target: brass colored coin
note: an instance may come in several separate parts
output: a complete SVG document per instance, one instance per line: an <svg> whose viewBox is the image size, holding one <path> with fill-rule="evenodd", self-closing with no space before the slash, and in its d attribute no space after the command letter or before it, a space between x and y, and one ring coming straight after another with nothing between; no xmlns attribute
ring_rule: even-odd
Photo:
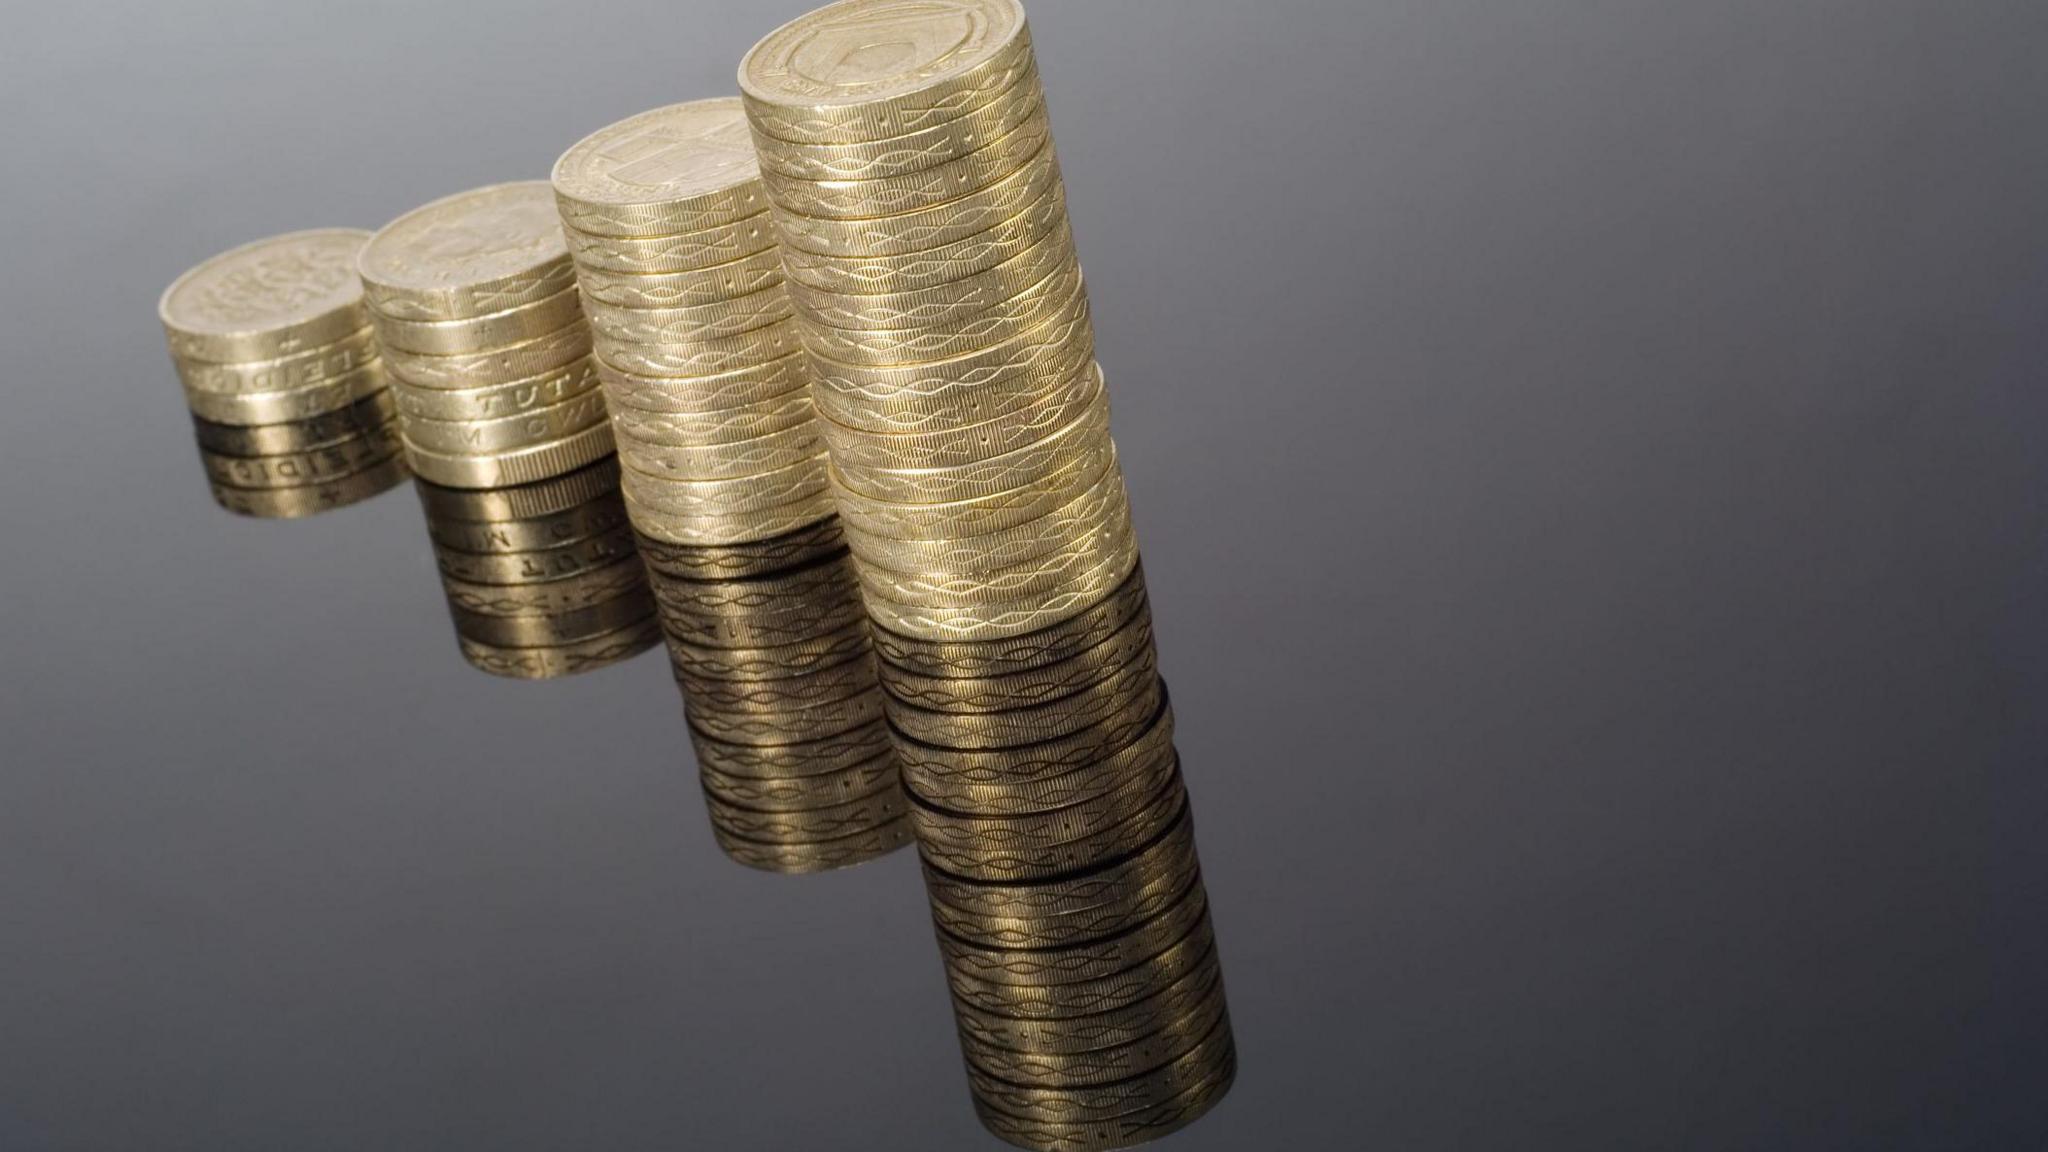
<svg viewBox="0 0 2048 1152"><path fill-rule="evenodd" d="M857 865L890 854L910 842L908 820L899 820L874 829L839 839L780 844L764 844L731 835L714 824L714 835L722 851L734 862L760 870L784 874L809 874Z"/></svg>
<svg viewBox="0 0 2048 1152"><path fill-rule="evenodd" d="M1050 139L1050 124L1042 102L1016 127L975 150L931 168L883 178L852 180L818 180L796 179L763 170L762 181L772 204L784 212L830 219L858 219L902 214L940 205L990 185L1011 174L1040 154Z"/></svg>
<svg viewBox="0 0 2048 1152"><path fill-rule="evenodd" d="M546 409L582 396L595 394L600 384L594 358L586 355L563 367L531 377L468 389L426 389L407 386L396 391L399 410L409 419L456 422L497 420Z"/></svg>
<svg viewBox="0 0 2048 1152"><path fill-rule="evenodd" d="M939 322L907 329L851 331L818 324L807 326L803 333L806 348L827 360L859 365L884 365L923 362L954 358L991 347L1015 332L1030 328L1050 317L1076 290L1082 278L1079 264L1070 261L1062 264L1034 285L1009 298L971 313L951 315Z"/></svg>
<svg viewBox="0 0 2048 1152"><path fill-rule="evenodd" d="M442 576L443 587L450 607L476 615L506 617L559 616L575 612L628 594L645 594L647 582L638 558L630 556L600 568L560 580L534 584L503 585L474 583Z"/></svg>
<svg viewBox="0 0 2048 1152"><path fill-rule="evenodd" d="M1237 1066L1234 1050L1209 1077L1170 1100L1138 1111L1104 1120L1084 1122L1061 1122L1013 1117L975 1099L976 1114L990 1133L1012 1145L1041 1152L1108 1152L1162 1139L1198 1121L1226 1096L1234 1083Z"/></svg>
<svg viewBox="0 0 2048 1152"><path fill-rule="evenodd" d="M546 181L526 181L479 188L437 200L391 221L363 249L357 264L369 305L382 316L405 321L459 320L503 312L557 295L575 282L551 188ZM514 374L530 375L542 368Z"/></svg>
<svg viewBox="0 0 2048 1152"><path fill-rule="evenodd" d="M391 382L382 360L374 357L357 368L332 379L286 391L222 393L186 389L186 401L193 416L215 423L239 426L259 426L291 423L315 418L347 408L356 403L386 390Z"/></svg>
<svg viewBox="0 0 2048 1152"><path fill-rule="evenodd" d="M728 803L707 789L705 801L713 823L729 835L760 843L798 843L856 835L901 820L906 808L900 789L892 779L869 793L828 807L770 812L755 810Z"/></svg>
<svg viewBox="0 0 2048 1152"><path fill-rule="evenodd" d="M742 621L787 615L815 613L832 601L857 599L857 584L852 560L842 551L814 565L751 579L705 581L662 579L663 600L690 615Z"/></svg>
<svg viewBox="0 0 2048 1152"><path fill-rule="evenodd" d="M363 501L402 483L409 474L401 455L388 458L363 470L310 486L270 489L239 488L217 484L210 485L213 498L219 506L234 514L263 519L296 519L310 516Z"/></svg>
<svg viewBox="0 0 2048 1152"><path fill-rule="evenodd" d="M619 468L615 458L606 458L575 472L531 484L484 490L467 490L420 482L415 487L429 519L480 521L525 520L552 516L589 502L619 495Z"/></svg>
<svg viewBox="0 0 2048 1152"><path fill-rule="evenodd" d="M873 466L835 459L836 473L842 485L870 499L901 504L944 504L1036 485L1073 459L1091 452L1102 452L1110 434L1110 408L1106 391L1097 389L1092 403L1078 411L1065 423L1033 441L977 461L937 467Z"/></svg>
<svg viewBox="0 0 2048 1152"><path fill-rule="evenodd" d="M1168 773L1168 786L1141 804L1118 804L1106 818L1075 822L1085 827L1085 834L1055 844L1019 831L1035 817L1011 821L982 819L982 839L936 839L926 834L932 824L919 820L920 857L934 869L965 879L1000 882L1046 879L1100 866L1118 858L1152 839L1177 819L1186 795L1177 768ZM958 833L964 825L956 821L953 829Z"/></svg>
<svg viewBox="0 0 2048 1152"><path fill-rule="evenodd" d="M975 537L941 541L899 541L855 531L852 535L862 562L896 573L936 574L1003 570L1074 545L1079 540L1128 519L1128 502L1119 471L1108 469L1083 493L1054 511L1015 527Z"/></svg>
<svg viewBox="0 0 2048 1152"><path fill-rule="evenodd" d="M1001 264L948 284L893 293L850 295L817 292L797 282L784 283L799 313L814 324L846 330L896 332L907 329L923 329L964 322L1028 291L1055 273L1078 266L1070 229L1059 229Z"/></svg>
<svg viewBox="0 0 2048 1152"><path fill-rule="evenodd" d="M746 441L694 448L650 446L622 439L619 446L621 459L632 470L663 479L693 482L737 479L793 466L822 455L825 450L813 423L806 423Z"/></svg>
<svg viewBox="0 0 2048 1152"><path fill-rule="evenodd" d="M1059 662L1102 642L1147 609L1147 595L1141 567L1134 567L1132 574L1106 598L1075 617L1050 628L999 641L933 642L878 629L874 637L878 654L885 664L915 675L939 677L975 677L1002 676Z"/></svg>
<svg viewBox="0 0 2048 1152"><path fill-rule="evenodd" d="M756 647L723 648L697 643L691 638L696 629L694 625L668 637L672 666L679 682L692 678L730 683L740 683L782 679L841 664L867 656L872 650L863 618L814 633L797 642ZM658 585L667 579L656 575L649 577Z"/></svg>
<svg viewBox="0 0 2048 1152"><path fill-rule="evenodd" d="M305 451L263 456L227 456L200 449L200 457L211 482L225 487L251 489L278 489L328 484L383 463L399 452L399 437L396 422L388 422L373 429L327 445Z"/></svg>
<svg viewBox="0 0 2048 1152"><path fill-rule="evenodd" d="M762 746L778 746L801 740L819 739L844 732L868 723L882 714L881 689L874 687L839 699L781 711L773 715L754 713L722 713L687 707L689 722L701 732L724 742Z"/></svg>
<svg viewBox="0 0 2048 1152"><path fill-rule="evenodd" d="M1157 722L1158 711L1142 712L1132 709L1111 716L1069 736L1030 747L976 751L944 748L925 744L896 731L895 735L906 778L921 795L934 796L942 794L933 781L952 789L964 785L1018 789L1027 784L1064 777L1110 759L1152 730ZM1160 699L1164 703L1167 693L1162 681Z"/></svg>
<svg viewBox="0 0 2048 1152"><path fill-rule="evenodd" d="M195 266L172 283L160 298L158 313L173 357L219 364L249 361L274 361L339 341L367 326L362 287L355 277L355 260L370 236L357 229L322 229L275 236L231 249Z"/></svg>
<svg viewBox="0 0 2048 1152"><path fill-rule="evenodd" d="M799 389L753 404L707 412L687 413L656 413L622 406L612 411L614 427L622 444L630 443L642 446L701 449L746 442L799 427L815 427L814 412L807 389Z"/></svg>
<svg viewBox="0 0 2048 1152"><path fill-rule="evenodd" d="M1011 174L983 189L938 206L901 215L854 220L825 220L778 212L775 217L779 242L784 252L795 250L823 255L857 258L910 254L950 244L983 231L1016 215L1063 181L1050 141L1045 150Z"/></svg>
<svg viewBox="0 0 2048 1152"><path fill-rule="evenodd" d="M955 997L956 1019L965 1026L968 1015L999 1015L1017 1021L1053 1022L1112 1013L1164 991L1192 971L1214 951L1214 937L1207 916L1184 937L1161 952L1115 975L1081 983L1024 988L973 980L949 971L947 976Z"/></svg>
<svg viewBox="0 0 2048 1152"><path fill-rule="evenodd" d="M763 168L781 177L805 180L872 180L911 174L956 160L1017 129L1043 102L1043 92L1034 66L1002 93L963 116L907 134L854 143L792 143L767 135L755 136L753 143Z"/></svg>
<svg viewBox="0 0 2048 1152"><path fill-rule="evenodd" d="M1019 410L1088 367L1093 359L1094 338L1085 287L1080 287L1052 318L986 349L952 359L911 366L878 367L826 361L812 352L813 398L820 415L849 427L878 433L922 431L977 423Z"/></svg>
<svg viewBox="0 0 2048 1152"><path fill-rule="evenodd" d="M593 235L631 237L695 232L762 211L766 206L758 181L758 168L743 109L737 97L693 101L654 109L601 128L571 147L556 163L551 176L562 220L567 227Z"/></svg>
<svg viewBox="0 0 2048 1152"><path fill-rule="evenodd" d="M1034 986L1071 983L1112 975L1144 960L1179 939L1208 910L1204 887L1189 876L1182 891L1161 912L1116 935L1094 941L1052 948L992 949L970 944L940 932L940 950L947 966L961 974L992 983Z"/></svg>
<svg viewBox="0 0 2048 1152"><path fill-rule="evenodd" d="M766 211L696 232L654 237L623 237L599 236L577 231L564 233L576 266L617 273L654 274L700 270L730 263L775 246L773 224Z"/></svg>
<svg viewBox="0 0 2048 1152"><path fill-rule="evenodd" d="M923 802L940 809L974 817L1032 816L1092 801L1139 778L1157 778L1160 765L1174 758L1173 719L1163 684L1151 722L1120 747L1104 752L1100 759L1065 771L1016 779L969 778L930 771L924 762L905 774L906 787ZM1116 717L1127 731L1136 715L1127 712Z"/></svg>
<svg viewBox="0 0 2048 1152"><path fill-rule="evenodd" d="M703 413L723 411L778 400L800 391L808 399L809 368L803 352L793 350L768 360L744 358L742 365L722 374L688 377L642 376L599 362L599 374L604 381L609 405L616 409L688 417Z"/></svg>
<svg viewBox="0 0 2048 1152"><path fill-rule="evenodd" d="M645 651L659 643L659 628L651 617L610 634L566 645L530 648L498 647L459 637L460 648L464 659L480 670L490 674L510 678L537 680L553 679L589 672L624 661Z"/></svg>
<svg viewBox="0 0 2048 1152"><path fill-rule="evenodd" d="M587 390L555 404L489 420L445 421L408 417L404 424L405 438L415 449L459 457L501 453L525 449L533 445L554 442L604 423L607 414L601 390Z"/></svg>
<svg viewBox="0 0 2048 1152"><path fill-rule="evenodd" d="M494 647L550 647L570 644L610 634L646 619L654 613L653 597L641 586L595 604L564 613L523 616L509 616L471 612L451 602L449 608L456 630L461 636Z"/></svg>
<svg viewBox="0 0 2048 1152"><path fill-rule="evenodd" d="M875 683L871 658L858 655L841 663L780 679L730 682L697 678L675 668L677 684L694 709L731 713L746 711L768 714L843 697Z"/></svg>
<svg viewBox="0 0 2048 1152"><path fill-rule="evenodd" d="M1006 262L1068 226L1067 205L1061 184L1052 184L1042 196L1015 215L971 236L925 251L877 256L846 257L815 254L798 249L786 249L782 258L789 281L813 292L842 295L892 294L931 289L951 284Z"/></svg>
<svg viewBox="0 0 2048 1152"><path fill-rule="evenodd" d="M733 261L701 269L669 273L617 273L594 268L579 269L578 280L589 308L677 308L699 306L749 295L783 284L781 252L773 246Z"/></svg>
<svg viewBox="0 0 2048 1152"><path fill-rule="evenodd" d="M826 591L812 601L791 605L781 611L746 614L717 614L695 611L671 599L662 599L666 627L673 643L709 648L753 649L800 645L832 633L862 618L859 598ZM664 582L659 590L666 598L676 587L676 582Z"/></svg>
<svg viewBox="0 0 2048 1152"><path fill-rule="evenodd" d="M487 352L530 341L572 325L582 314L582 301L574 286L546 298L489 314L457 320L400 320L373 313L380 342L386 347L422 355L454 356Z"/></svg>
<svg viewBox="0 0 2048 1152"><path fill-rule="evenodd" d="M1184 816L1158 839L1083 876L1037 884L991 885L950 877L927 868L925 878L936 925L944 933L990 948L1034 948L1055 947L1113 936L1158 913L1200 879L1191 820Z"/></svg>
<svg viewBox="0 0 2048 1152"><path fill-rule="evenodd" d="M1096 395L1104 386L1099 362L1065 382L1022 411L954 429L924 434L875 434L852 429L828 420L820 422L822 434L831 448L835 469L906 469L945 468L974 463L1035 443L1072 422L1096 402Z"/></svg>
<svg viewBox="0 0 2048 1152"><path fill-rule="evenodd" d="M853 142L910 134L967 114L1010 88L1031 65L1030 39L1021 5L1010 0L858 0L818 9L776 29L746 54L739 71L742 96L755 133L803 144Z"/></svg>
<svg viewBox="0 0 2048 1152"><path fill-rule="evenodd" d="M680 344L739 335L794 316L794 310L780 284L746 296L682 308L613 308L593 305L588 316L594 331L605 339L645 345Z"/></svg>
<svg viewBox="0 0 2048 1152"><path fill-rule="evenodd" d="M593 345L588 323L580 318L562 329L517 345L486 352L446 356L426 356L393 349L386 353L394 378L414 388L472 392L482 388L527 380L571 366L592 353Z"/></svg>
<svg viewBox="0 0 2048 1152"><path fill-rule="evenodd" d="M730 547L771 539L800 530L832 515L832 501L828 491L820 491L782 508L727 516L671 516L627 501L637 529L645 536L676 545Z"/></svg>
<svg viewBox="0 0 2048 1152"><path fill-rule="evenodd" d="M431 452L409 442L405 450L414 473L434 483L454 487L491 488L530 483L567 473L613 453L615 445L609 423L602 422L562 438L490 455L460 455Z"/></svg>
<svg viewBox="0 0 2048 1152"><path fill-rule="evenodd" d="M186 393L232 396L289 392L318 388L357 371L378 360L379 351L374 329L366 326L335 341L273 359L227 363L216 363L174 358L176 369Z"/></svg>
<svg viewBox="0 0 2048 1152"><path fill-rule="evenodd" d="M251 426L219 424L196 417L192 418L200 449L223 456L271 456L311 451L372 432L396 418L396 406L389 389L371 395L344 409L297 422Z"/></svg>
<svg viewBox="0 0 2048 1152"><path fill-rule="evenodd" d="M1219 985L1217 993L1200 1001L1191 1014L1160 1022L1159 1030L1127 1044L1082 1053L1060 1054L1022 1053L978 1045L963 1037L963 1053L974 1066L995 1079L1014 1084L1047 1087L1099 1085L1136 1076L1171 1062L1196 1044L1222 1020L1227 1008Z"/></svg>
<svg viewBox="0 0 2048 1152"><path fill-rule="evenodd" d="M622 474L622 486L629 503L669 517L717 517L769 511L789 505L827 490L827 476L824 453L815 456L782 468L732 480L684 481L654 477L627 467Z"/></svg>
<svg viewBox="0 0 2048 1152"><path fill-rule="evenodd" d="M1045 704L1095 686L1142 659L1154 646L1149 610L1098 645L1054 664L996 677L972 678L941 678L917 676L889 666L882 677L894 700L922 711L974 713L1010 711Z"/></svg>
<svg viewBox="0 0 2048 1152"><path fill-rule="evenodd" d="M1107 511L1103 520L1086 534L1056 549L1005 567L987 570L928 570L913 574L875 566L863 556L863 589L881 596L900 608L919 607L948 612L1002 605L1013 606L1028 604L1031 598L1065 593L1075 588L1093 587L1098 597L1120 582L1135 561L1136 541L1126 504L1116 503Z"/></svg>
<svg viewBox="0 0 2048 1152"><path fill-rule="evenodd" d="M628 520L622 501L614 490L606 495L553 514L522 519L483 521L427 517L428 533L436 546L459 552L488 555L505 555L535 551L571 544L627 526Z"/></svg>
<svg viewBox="0 0 2048 1152"><path fill-rule="evenodd" d="M1084 1053L1134 1043L1155 1032L1163 1023L1196 1014L1204 1001L1222 995L1221 974L1212 938L1203 941L1197 927L1199 951L1170 950L1165 967L1176 973L1146 993L1115 1008L1065 1017L1018 1017L955 1001L956 1025L964 1043L974 1047L1056 1055Z"/></svg>
<svg viewBox="0 0 2048 1152"><path fill-rule="evenodd" d="M719 740L691 728L691 742L701 768L750 779L786 779L819 777L845 771L853 766L889 752L891 745L886 727L877 720L841 732L801 742L778 745L749 746Z"/></svg>
<svg viewBox="0 0 2048 1152"><path fill-rule="evenodd" d="M795 317L743 333L682 345L644 345L630 344L598 336L593 339L602 363L627 375L661 377L704 377L719 376L763 365L802 350Z"/></svg>
<svg viewBox="0 0 2048 1152"><path fill-rule="evenodd" d="M844 534L835 515L783 535L753 543L711 547L678 545L648 538L639 541L650 571L677 579L694 580L745 579L770 575L817 561L845 550Z"/></svg>
<svg viewBox="0 0 2048 1152"><path fill-rule="evenodd" d="M880 788L896 786L896 766L892 755L884 753L843 771L821 776L759 779L726 775L700 766L700 777L707 794L725 803L761 812L783 812L813 810L847 802Z"/></svg>
<svg viewBox="0 0 2048 1152"><path fill-rule="evenodd" d="M513 585L556 581L603 568L634 554L631 531L621 528L563 545L520 553L498 554L464 553L438 546L433 549L442 577L471 583Z"/></svg>
<svg viewBox="0 0 2048 1152"><path fill-rule="evenodd" d="M1211 1080L1234 1065L1234 1042L1227 1019L1218 1021L1204 1038L1164 1067L1130 1078L1097 1085L1051 1088L1018 1086L992 1077L970 1064L968 1074L976 1099L989 1108L1015 1116L1064 1123L1092 1123L1167 1104L1186 1092Z"/></svg>
<svg viewBox="0 0 2048 1152"><path fill-rule="evenodd" d="M1119 543L1108 549L1101 562L1065 581L1061 586L1011 600L949 607L915 606L879 599L869 585L863 585L871 616L883 626L897 632L942 641L1010 638L1048 627L1080 614L1118 586L1134 567L1138 558L1134 538L1126 534Z"/></svg>
<svg viewBox="0 0 2048 1152"><path fill-rule="evenodd" d="M1103 441L1074 457L1033 486L959 501L925 505L908 505L872 500L849 488L834 476L834 492L849 531L864 539L877 537L905 541L949 541L993 534L1023 525L1065 506L1097 483L1116 461L1113 441Z"/></svg>

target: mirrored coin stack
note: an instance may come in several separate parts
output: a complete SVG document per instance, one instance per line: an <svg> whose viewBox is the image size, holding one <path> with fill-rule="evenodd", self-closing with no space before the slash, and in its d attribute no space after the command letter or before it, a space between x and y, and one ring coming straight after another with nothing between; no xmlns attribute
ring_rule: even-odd
<svg viewBox="0 0 2048 1152"><path fill-rule="evenodd" d="M646 651L661 640L652 597L621 498L617 462L609 458L577 471L528 485L466 490L416 481L447 602L464 658L482 671L511 678L548 679L594 670Z"/></svg>
<svg viewBox="0 0 2048 1152"><path fill-rule="evenodd" d="M729 98L662 107L601 129L569 149L554 167L553 184L564 234L576 266L622 462L624 492L635 524L647 536L681 545L721 546L763 540L813 525L832 514L824 453L806 388L807 377L740 102Z"/></svg>
<svg viewBox="0 0 2048 1152"><path fill-rule="evenodd" d="M786 873L814 872L856 864L902 848L912 838L856 578L838 523L830 519L767 541L725 546L676 545L642 536L641 546L658 603L716 838L729 857L751 867Z"/></svg>
<svg viewBox="0 0 2048 1152"><path fill-rule="evenodd" d="M862 584L977 1110L993 1133L1024 1148L1081 1149L1135 1144L1194 1121L1228 1091L1237 1062L1124 485L1109 432L1108 404L1028 30L1015 0L849 0L804 16L767 37L745 59L739 75L832 463L834 493Z"/></svg>
<svg viewBox="0 0 2048 1152"><path fill-rule="evenodd" d="M373 237L362 251L357 268L396 392L406 453L417 476L440 486L482 489L533 483L567 473L613 454L613 441L569 258L547 182L532 181L486 187L439 200L396 219Z"/></svg>
<svg viewBox="0 0 2048 1152"><path fill-rule="evenodd" d="M266 518L299 517L356 502L395 486L407 474L397 437L396 410L354 269L356 258L370 234L353 229L326 229L281 235L230 250L189 270L167 288L158 311L191 412L200 454L215 501L232 512Z"/></svg>

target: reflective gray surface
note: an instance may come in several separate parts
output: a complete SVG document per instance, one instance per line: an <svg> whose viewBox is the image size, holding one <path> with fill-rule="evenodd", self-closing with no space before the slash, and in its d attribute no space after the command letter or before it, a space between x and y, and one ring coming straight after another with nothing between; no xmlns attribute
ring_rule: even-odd
<svg viewBox="0 0 2048 1152"><path fill-rule="evenodd" d="M2048 553L2047 6L2026 2L1393 3L1032 0L1031 10L1141 533L1243 1061L1232 1097L1169 1148L2020 1148L2048 1137L2028 1059L2040 1057ZM163 284L214 250L288 228L379 222L450 190L543 174L568 142L637 109L729 90L740 53L803 3L314 6L182 2L12 11L0 58L6 257L0 311L13 379L0 420L0 506L8 549L0 618L0 1149L995 1148L973 1119L913 859L804 879L745 872L712 845L668 672L655 655L578 680L523 685L477 675L457 657L417 505L405 491L304 523L240 521L210 505L153 311Z"/></svg>

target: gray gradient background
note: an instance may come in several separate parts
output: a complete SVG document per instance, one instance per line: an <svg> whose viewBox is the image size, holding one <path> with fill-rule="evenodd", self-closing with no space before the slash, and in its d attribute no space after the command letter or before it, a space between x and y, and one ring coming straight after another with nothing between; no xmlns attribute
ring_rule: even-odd
<svg viewBox="0 0 2048 1152"><path fill-rule="evenodd" d="M2039 1086L2048 561L2048 7L2037 0L1031 2L1147 561L1244 1060L1237 1090L1174 1149L1942 1149L2038 1147L2048 1135ZM212 251L282 229L379 222L454 189L544 174L567 143L624 113L728 90L739 54L802 1L558 5L179 3L10 6L0 62L5 179L0 507L7 549L0 612L0 1150L996 1148L973 1119L911 856L815 879L760 876L727 863L709 838L672 684L654 656L568 683L498 683L460 662L409 493L301 524L239 521L210 506L152 309L163 284Z"/></svg>

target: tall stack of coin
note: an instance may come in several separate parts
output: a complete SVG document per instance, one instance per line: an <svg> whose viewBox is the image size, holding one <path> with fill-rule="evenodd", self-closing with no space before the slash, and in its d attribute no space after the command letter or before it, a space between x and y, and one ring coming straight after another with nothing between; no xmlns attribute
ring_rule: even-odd
<svg viewBox="0 0 2048 1152"><path fill-rule="evenodd" d="M571 473L532 484L482 489L460 489L416 481L449 609L465 660L483 671L512 678L547 679L593 670L644 652L660 641L654 604L621 498L616 460L607 459Z"/></svg>
<svg viewBox="0 0 2048 1152"><path fill-rule="evenodd" d="M612 454L613 442L568 253L547 182L534 181L483 187L433 202L388 224L362 249L357 268L396 391L406 452L416 475L439 486L482 489L527 484L562 475Z"/></svg>
<svg viewBox="0 0 2048 1152"><path fill-rule="evenodd" d="M577 270L622 463L626 499L635 524L646 536L680 545L722 546L764 540L813 525L832 514L824 454L806 387L807 378L741 105L730 97L662 107L601 129L569 149L554 167L553 183L564 233Z"/></svg>
<svg viewBox="0 0 2048 1152"><path fill-rule="evenodd" d="M224 252L179 276L160 299L159 314L190 407L201 457L216 501L233 512L262 517L297 517L358 501L394 486L406 475L397 437L395 406L355 272L356 257L370 235L353 229L326 229L280 235Z"/></svg>
<svg viewBox="0 0 2048 1152"><path fill-rule="evenodd" d="M1236 1059L1127 500L1109 429L1106 395L1024 12L1014 0L847 0L786 24L749 52L739 75L832 463L834 492L876 631L876 647L978 1113L997 1136L1032 1149L1112 1148L1146 1140L1198 1118L1228 1091Z"/></svg>
<svg viewBox="0 0 2048 1152"><path fill-rule="evenodd" d="M641 542L685 708L715 836L728 857L748 866L789 874L850 866L888 853L910 842L911 830L886 723L869 632L850 555L835 520L829 519L764 542L716 546L677 545L644 537Z"/></svg>

